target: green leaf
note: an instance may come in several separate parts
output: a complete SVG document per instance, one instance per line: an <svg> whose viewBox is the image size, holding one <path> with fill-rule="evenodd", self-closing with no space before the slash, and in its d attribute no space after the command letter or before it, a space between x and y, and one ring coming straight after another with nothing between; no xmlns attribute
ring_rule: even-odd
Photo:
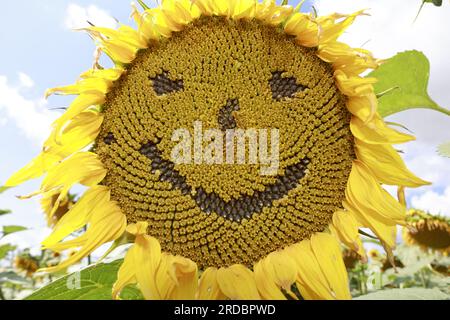
<svg viewBox="0 0 450 320"><path fill-rule="evenodd" d="M6 257L8 253L16 249L16 246L13 246L9 244L5 244L0 246L0 260Z"/></svg>
<svg viewBox="0 0 450 320"><path fill-rule="evenodd" d="M449 300L450 296L444 293L437 289L408 288L403 289L397 289L383 290L375 292L355 298L355 300Z"/></svg>
<svg viewBox="0 0 450 320"><path fill-rule="evenodd" d="M441 107L431 99L427 91L429 78L430 66L428 59L424 54L418 51L407 51L398 54L388 60L376 70L369 74L368 77L374 77L379 80L374 86L375 94L383 94L379 99L379 112L382 117L386 117L393 114L410 109L419 108L423 108L432 109L450 115L450 110Z"/></svg>
<svg viewBox="0 0 450 320"><path fill-rule="evenodd" d="M448 157L450 158L450 142L446 142L448 143L441 144L438 148L438 152L441 156Z"/></svg>
<svg viewBox="0 0 450 320"><path fill-rule="evenodd" d="M422 2L427 3L433 3L434 5L439 7L442 6L442 0L425 0Z"/></svg>
<svg viewBox="0 0 450 320"><path fill-rule="evenodd" d="M12 225L14 226L3 226L3 231L2 229L3 237L14 233L23 231L27 230L27 228L22 226L18 226Z"/></svg>
<svg viewBox="0 0 450 320"><path fill-rule="evenodd" d="M11 213L11 210L4 210L0 209L0 216L6 215Z"/></svg>
<svg viewBox="0 0 450 320"><path fill-rule="evenodd" d="M25 299L27 300L112 300L112 287L117 278L117 271L124 260L118 260L108 264L100 264L86 268L80 272L63 277L40 289ZM122 291L121 298L125 300L141 300L142 296L139 290L133 286L128 286Z"/></svg>

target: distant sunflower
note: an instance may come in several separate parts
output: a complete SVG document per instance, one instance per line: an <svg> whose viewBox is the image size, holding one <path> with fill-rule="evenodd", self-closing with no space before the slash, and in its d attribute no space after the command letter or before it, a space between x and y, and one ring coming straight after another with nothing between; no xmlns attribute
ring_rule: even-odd
<svg viewBox="0 0 450 320"><path fill-rule="evenodd" d="M388 127L377 112L377 99L372 85L377 79L360 77L361 73L380 64L367 50L353 48L336 40L362 11L349 15L335 14L323 17L301 13L300 7L280 6L271 0L260 3L254 0L165 0L160 7L132 12L139 30L122 25L117 31L93 26L85 29L116 65L111 69L102 69L96 61L94 68L84 73L76 84L49 90L48 95L55 93L78 95L64 115L54 123L53 132L40 155L8 181L7 186L14 186L47 173L39 192L45 198L60 193L54 211L73 185L79 183L90 188L55 227L53 233L42 244L56 252L79 246L78 252L56 267L45 269L50 272L63 268L81 259L103 244L127 234L135 235L135 243L128 251L113 290L114 299L127 284L137 283L146 299L285 299L296 287L304 299L350 299L348 280L338 240L365 256L357 228L368 227L389 247L394 247L396 224L405 224L405 208L386 192L380 183L414 188L428 183L409 172L392 145L415 139ZM171 139L174 129L191 128L195 120L201 120L205 128L276 128L280 130L280 166L277 176L261 176L258 165L180 165L169 160L175 143ZM62 243L63 238L89 224L86 234ZM81 150L93 144L91 153Z"/></svg>
<svg viewBox="0 0 450 320"><path fill-rule="evenodd" d="M413 210L408 211L407 218L409 228L403 228L403 238L405 242L410 245L417 245L426 251L430 250L440 252L447 256L450 252L450 222L448 218L438 216L434 216L419 210Z"/></svg>
<svg viewBox="0 0 450 320"><path fill-rule="evenodd" d="M343 252L343 257L344 265L346 266L347 270L351 270L352 269L356 266L358 262L361 262L361 256L358 255L355 251L347 249L346 248Z"/></svg>
<svg viewBox="0 0 450 320"><path fill-rule="evenodd" d="M35 274L39 267L39 263L38 260L31 256L27 254L28 255L22 255L15 257L14 264L15 268L20 272L23 272L26 276L27 277L31 278Z"/></svg>

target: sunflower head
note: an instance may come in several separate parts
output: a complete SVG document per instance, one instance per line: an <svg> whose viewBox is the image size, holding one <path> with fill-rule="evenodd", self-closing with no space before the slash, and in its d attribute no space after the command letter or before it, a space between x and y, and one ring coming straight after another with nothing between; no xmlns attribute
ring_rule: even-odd
<svg viewBox="0 0 450 320"><path fill-rule="evenodd" d="M323 17L300 12L300 6L278 5L272 0L166 0L158 7L132 11L138 30L125 26L112 30L93 26L85 29L96 42L99 52L105 52L116 64L113 69L102 69L96 59L93 69L82 74L76 84L49 90L47 96L55 93L77 95L71 106L56 122L42 153L8 181L7 187L46 174L39 193L46 199L58 195L49 215L53 215L73 185L80 183L89 189L56 225L53 234L43 242L44 246L57 252L79 246L77 252L59 265L45 271L54 271L80 260L104 243L130 235L135 239L119 271L112 295L118 297L122 287L136 282L147 299L273 299L298 298L297 293L306 299L346 299L350 297L339 241L365 259L365 254L358 232L359 227L371 228L387 248L395 246L396 224L405 224L405 207L383 189L380 184L415 187L427 184L408 170L392 145L414 139L387 126L377 112L377 99L372 86L376 79L359 76L366 70L376 68L380 63L367 50L351 48L337 39L362 11L349 15L335 14ZM89 224L87 232L75 240L63 241L66 236ZM87 146L92 146L90 153L82 150Z"/></svg>
<svg viewBox="0 0 450 320"><path fill-rule="evenodd" d="M373 259L377 259L380 258L381 254L380 253L377 249L371 249L370 251L369 249L368 256Z"/></svg>
<svg viewBox="0 0 450 320"><path fill-rule="evenodd" d="M354 251L353 250L345 249L343 252L343 260L347 270L351 270L361 261L361 257Z"/></svg>
<svg viewBox="0 0 450 320"><path fill-rule="evenodd" d="M39 261L35 258L28 254L24 254L15 257L14 264L15 267L18 271L23 273L29 278L33 277L33 276L39 268Z"/></svg>
<svg viewBox="0 0 450 320"><path fill-rule="evenodd" d="M420 210L412 209L408 211L407 217L408 227L403 228L403 240L410 245L416 245L427 251L434 251L439 252L447 256L450 252L450 222L448 218L436 215L432 215Z"/></svg>

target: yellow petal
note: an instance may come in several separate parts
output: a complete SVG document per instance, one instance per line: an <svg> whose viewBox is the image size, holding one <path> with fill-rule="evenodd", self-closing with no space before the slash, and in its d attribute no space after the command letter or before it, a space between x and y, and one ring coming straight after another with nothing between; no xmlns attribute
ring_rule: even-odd
<svg viewBox="0 0 450 320"><path fill-rule="evenodd" d="M346 201L344 201L344 206L351 215L357 220L365 227L369 228L375 233L377 237L385 243L388 248L395 248L396 244L396 238L397 226L394 224L386 224L376 216L375 216L362 212L357 208L352 205Z"/></svg>
<svg viewBox="0 0 450 320"><path fill-rule="evenodd" d="M80 75L80 78L86 79L89 78L97 78L104 79L110 81L115 81L119 79L124 72L124 70L120 68L112 68L110 69L91 69L87 71Z"/></svg>
<svg viewBox="0 0 450 320"><path fill-rule="evenodd" d="M70 106L64 114L58 119L54 122L55 132L57 133L61 132L63 128L67 123L69 121L90 107L95 105L104 103L106 98L104 94L81 94L72 102Z"/></svg>
<svg viewBox="0 0 450 320"><path fill-rule="evenodd" d="M214 2L210 0L192 0L193 5L197 7L203 15L208 16L209 16L215 13L214 4Z"/></svg>
<svg viewBox="0 0 450 320"><path fill-rule="evenodd" d="M323 233L316 233L311 238L311 247L323 273L327 280L337 299L351 299L349 288L348 278L345 266L342 257L340 248L334 237L329 234Z"/></svg>
<svg viewBox="0 0 450 320"><path fill-rule="evenodd" d="M274 278L275 278L273 267L270 263L267 258L265 258L254 265L254 275L257 287L260 294L263 299L270 300L286 300L286 298L276 283Z"/></svg>
<svg viewBox="0 0 450 320"><path fill-rule="evenodd" d="M118 299L121 292L127 285L138 283L135 274L135 264L134 266L135 258L134 247L131 247L128 251L120 268L118 272L118 276L116 281L113 286L112 292L112 296L114 300Z"/></svg>
<svg viewBox="0 0 450 320"><path fill-rule="evenodd" d="M86 225L90 220L94 212L102 210L114 210L115 204L110 203L110 192L108 188L104 186L95 186L88 190L84 194L77 202L58 222L55 226L51 235L43 241L42 246L47 247L54 245L69 235Z"/></svg>
<svg viewBox="0 0 450 320"><path fill-rule="evenodd" d="M262 4L257 2L256 7L255 17L259 20L263 21L268 24L274 26L278 25L287 20L293 12L294 8L288 5L278 6L275 1L269 0L265 0Z"/></svg>
<svg viewBox="0 0 450 320"><path fill-rule="evenodd" d="M179 256L170 256L170 261L168 267L172 270L169 270L169 274L172 274L173 276L169 286L167 286L165 292L160 291L161 295L166 299L177 300L194 300L196 296L198 284L198 278L197 265L190 260Z"/></svg>
<svg viewBox="0 0 450 320"><path fill-rule="evenodd" d="M60 203L67 195L72 186L78 183L88 187L91 187L96 185L103 180L106 175L107 171L103 166L97 155L89 152L81 152L72 156L49 170L47 175L44 179L40 190L28 196L20 197L22 199L26 199L38 194L41 194L45 197L52 196L57 190L60 194L55 203L54 208L50 215L52 216L58 207Z"/></svg>
<svg viewBox="0 0 450 320"><path fill-rule="evenodd" d="M61 157L58 155L42 152L28 164L24 167L15 173L8 179L4 185L6 187L13 187L21 184L29 180L38 178L48 171L51 168L61 160Z"/></svg>
<svg viewBox="0 0 450 320"><path fill-rule="evenodd" d="M58 188L62 188L67 189L77 183L80 183L86 186L91 187L96 185L103 180L107 172L99 158L95 153L87 152L79 152L52 168L44 179L41 188L42 193Z"/></svg>
<svg viewBox="0 0 450 320"><path fill-rule="evenodd" d="M131 47L135 47L135 50L145 48L148 44L139 37L139 33L135 30L128 26L122 26L117 30L101 27L89 26L91 27L81 29L86 31L97 39L101 40L106 38L112 40L116 40L125 43Z"/></svg>
<svg viewBox="0 0 450 320"><path fill-rule="evenodd" d="M73 153L80 150L93 143L100 131L100 128L103 122L104 116L97 112L87 111L79 114L67 122L60 132L54 130L49 138L44 145L47 153L57 154L64 158Z"/></svg>
<svg viewBox="0 0 450 320"><path fill-rule="evenodd" d="M241 19L246 19L253 18L255 15L256 5L256 1L254 0L235 0L236 4L234 7L231 11L231 17L236 20Z"/></svg>
<svg viewBox="0 0 450 320"><path fill-rule="evenodd" d="M80 80L75 84L61 87L52 88L46 91L46 98L53 94L68 95L73 95L92 94L101 96L106 94L109 90L113 82L100 78L88 78Z"/></svg>
<svg viewBox="0 0 450 320"><path fill-rule="evenodd" d="M359 161L354 161L347 186L346 193L346 199L353 207L357 208L359 212L376 217L387 225L400 224L405 224L406 208L383 189L373 176L373 174L366 165Z"/></svg>
<svg viewBox="0 0 450 320"><path fill-rule="evenodd" d="M373 119L376 113L378 106L378 101L376 95L372 93L365 96L357 97L349 97L347 100L347 107L350 112L356 117L364 123L366 123Z"/></svg>
<svg viewBox="0 0 450 320"><path fill-rule="evenodd" d="M364 78L357 76L350 76L350 77L341 70L335 70L335 77L337 81L337 85L342 93L350 97L355 97L366 96L373 93L373 84L377 82L377 78Z"/></svg>
<svg viewBox="0 0 450 320"><path fill-rule="evenodd" d="M224 300L226 297L221 291L217 281L217 268L211 267L205 270L202 274L199 282L198 295L198 300Z"/></svg>
<svg viewBox="0 0 450 320"><path fill-rule="evenodd" d="M158 40L159 36L157 32L154 28L153 15L152 11L149 12L145 11L141 15L134 4L132 4L133 10L132 15L137 25L140 38L147 42L151 40Z"/></svg>
<svg viewBox="0 0 450 320"><path fill-rule="evenodd" d="M319 43L319 28L317 23L314 18L309 15L298 12L292 15L288 20L285 26L285 33L296 36L296 41L300 44L307 47L317 47Z"/></svg>
<svg viewBox="0 0 450 320"><path fill-rule="evenodd" d="M217 281L219 285L220 289L224 294L224 295L233 300L256 300L260 299L255 280L253 272L244 266L242 265L234 265L227 268L220 268L217 272Z"/></svg>
<svg viewBox="0 0 450 320"><path fill-rule="evenodd" d="M148 225L146 222L141 222L136 225L136 237L133 251L135 274L136 279L140 289L147 300L157 300L161 299L157 286L157 282L156 278L157 272L161 259L161 249L159 241L157 239L146 234L146 230ZM129 232L134 230L127 228Z"/></svg>
<svg viewBox="0 0 450 320"><path fill-rule="evenodd" d="M295 299L296 296L291 290L292 285L296 282L297 276L297 267L295 262L286 251L270 253L266 258L257 263L254 268L255 279L260 293L263 299L274 300L285 300L286 298L280 288L281 288Z"/></svg>
<svg viewBox="0 0 450 320"><path fill-rule="evenodd" d="M91 224L87 231L81 236L73 240L68 241L64 244L59 244L51 247L52 251L54 249L58 252L66 249L70 247L82 246L75 254L55 267L46 268L41 270L43 272L54 272L62 270L79 261L90 254L99 247L105 243L113 241L121 236L125 230L126 226L126 217L122 213L119 207L116 205L113 211L107 210L101 211L97 211L92 218Z"/></svg>
<svg viewBox="0 0 450 320"><path fill-rule="evenodd" d="M341 211L336 211L333 216L333 228L341 241L360 255L365 261L366 255L359 233L359 226L356 220L352 215L347 212Z"/></svg>
<svg viewBox="0 0 450 320"><path fill-rule="evenodd" d="M357 139L356 140L356 152L358 159L365 163L369 167L370 167L377 180L384 184L401 186L413 188L431 184L415 176L412 172L408 170L402 159L391 145L386 144L382 145L378 145L368 144Z"/></svg>
<svg viewBox="0 0 450 320"><path fill-rule="evenodd" d="M364 14L364 10L362 10L349 15L333 14L333 15L322 17L318 19L321 31L320 36L320 44L329 43L327 42L335 41L354 21L357 16Z"/></svg>
<svg viewBox="0 0 450 320"><path fill-rule="evenodd" d="M360 140L369 144L399 144L415 140L413 136L401 133L393 129L388 127L380 116L377 113L369 122L365 123L357 117L353 117L351 121L350 127L352 132L354 136Z"/></svg>
<svg viewBox="0 0 450 320"><path fill-rule="evenodd" d="M311 247L311 243L308 239L292 246L287 249L297 266L297 286L303 298L310 300L322 299L331 300L335 299L327 280L318 263L317 259L314 254Z"/></svg>
<svg viewBox="0 0 450 320"><path fill-rule="evenodd" d="M137 48L125 42L119 40L113 39L107 39L109 40L104 40L100 42L100 46L103 50L111 59L113 61L117 64L121 65L130 63L136 58Z"/></svg>

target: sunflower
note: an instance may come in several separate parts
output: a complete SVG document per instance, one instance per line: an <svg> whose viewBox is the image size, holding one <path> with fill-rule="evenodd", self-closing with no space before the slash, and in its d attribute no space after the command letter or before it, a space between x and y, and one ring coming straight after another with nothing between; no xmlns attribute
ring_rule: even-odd
<svg viewBox="0 0 450 320"><path fill-rule="evenodd" d="M57 120L41 154L5 184L11 187L46 174L40 190L30 196L41 194L45 199L59 193L53 212L74 184L81 184L89 188L76 204L56 225L53 232L43 243L44 247L58 252L75 247L79 251L58 266L43 271L54 272L78 261L103 244L127 236L133 236L134 243L127 253L113 288L113 297L118 298L122 289L129 284L137 284L146 299L284 299L298 291L304 299L351 299L339 242L365 256L357 228L370 227L386 247L394 248L396 224L405 225L406 208L383 189L380 184L415 187L427 184L409 171L392 145L415 139L388 127L377 112L377 99L372 86L377 79L360 77L362 73L381 64L367 50L351 48L337 39L363 10L350 15L338 14L323 17L299 12L301 6L277 5L274 0L257 1L253 0L166 0L157 8L132 9L138 30L123 25L114 30L93 26L84 29L97 42L98 51L107 54L116 65L110 69L103 69L96 60L92 69L84 73L75 84L49 90L47 94L77 95L68 110ZM275 128L280 130L279 144L280 164L276 176L260 175L260 164L183 164L171 162L171 152L176 144L171 137L175 129L186 128L191 133L195 121L201 121L203 127L223 129ZM86 225L90 226L81 237L64 241L66 237Z"/></svg>
<svg viewBox="0 0 450 320"><path fill-rule="evenodd" d="M347 249L345 249L342 254L343 256L344 265L345 265L347 270L353 270L358 263L359 262L361 262L361 256L356 253L355 251Z"/></svg>
<svg viewBox="0 0 450 320"><path fill-rule="evenodd" d="M17 256L16 256L14 260L14 265L16 269L20 272L24 273L26 277L30 278L34 277L33 276L37 271L39 267L39 263L37 259L28 254Z"/></svg>
<svg viewBox="0 0 450 320"><path fill-rule="evenodd" d="M403 228L402 236L406 244L411 245L416 245L427 251L429 250L439 252L447 256L450 252L450 222L448 218L439 216L435 216L420 210L412 209L408 211L407 216L408 227Z"/></svg>

